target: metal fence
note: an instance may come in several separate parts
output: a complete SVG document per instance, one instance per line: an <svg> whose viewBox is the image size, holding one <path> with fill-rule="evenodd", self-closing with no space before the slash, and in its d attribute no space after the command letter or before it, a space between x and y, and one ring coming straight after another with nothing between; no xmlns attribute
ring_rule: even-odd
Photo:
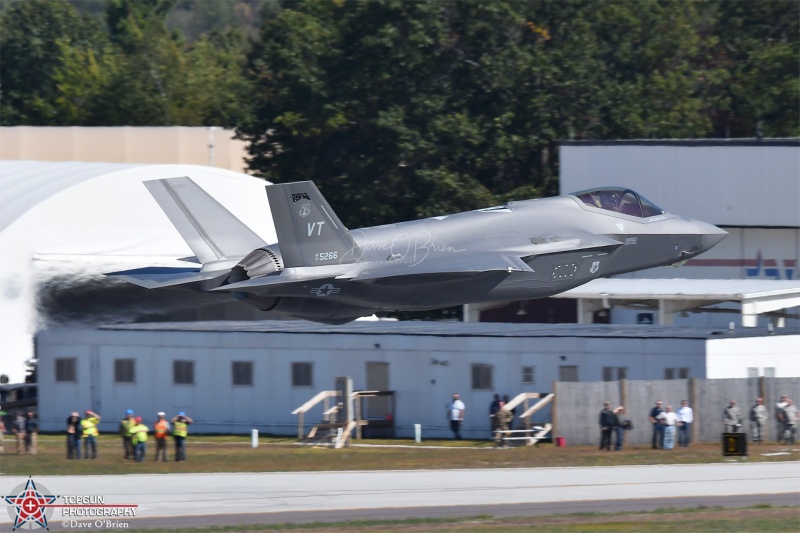
<svg viewBox="0 0 800 533"><path fill-rule="evenodd" d="M625 417L632 421L635 429L625 432L625 443L629 445L650 444L652 436L652 425L647 418L657 399L663 401L665 406L671 404L676 412L685 398L694 412L694 422L692 426L692 440L696 442L719 442L724 429L723 412L731 399L736 400L743 413L744 421L743 430L749 433L749 412L757 397L762 397L770 415L766 438L774 441L776 436L775 405L782 394L788 394L794 401L800 401L800 378L775 378L760 377L736 379L700 379L637 381L622 380L610 382L553 382L554 402L552 413L553 435L563 437L568 444L598 444L600 436L598 420L604 401L610 401L613 407L624 406L626 411Z"/></svg>

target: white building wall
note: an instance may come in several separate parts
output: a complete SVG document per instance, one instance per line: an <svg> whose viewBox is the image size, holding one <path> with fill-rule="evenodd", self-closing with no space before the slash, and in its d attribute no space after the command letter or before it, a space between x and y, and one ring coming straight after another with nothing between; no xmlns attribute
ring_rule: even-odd
<svg viewBox="0 0 800 533"><path fill-rule="evenodd" d="M69 411L92 408L104 416L101 431L113 432L125 409L133 409L151 423L161 409L173 415L182 409L195 419L195 432L246 433L252 428L275 434L295 434L297 419L289 413L321 390L333 390L335 376L352 376L354 389L366 389L366 362L389 362L389 385L396 393L396 427L398 436L412 436L413 424L422 423L426 437L450 437L445 410L454 391L460 393L467 406L464 433L467 437L489 438L488 407L494 393L513 397L522 392L550 392L562 365L577 365L579 381L602 381L604 366L626 367L628 379L663 379L665 368L688 368L690 377L707 378L703 339L449 337L413 335L331 335L266 333L140 331L83 329L46 331L37 337L40 362L40 416L43 430L60 430ZM471 364L489 364L494 366L494 390L471 390ZM55 383L54 369L56 357L77 357L78 383ZM136 359L136 384L114 383L114 361L117 357ZM173 385L173 360L195 360L195 385ZM232 386L231 370L232 361L254 361L253 386ZM291 387L291 362L313 362L313 387ZM522 385L522 366L535 366L535 383ZM305 418L308 425L321 420L321 405Z"/></svg>
<svg viewBox="0 0 800 533"><path fill-rule="evenodd" d="M700 256L690 260L684 265L678 268L670 267L659 267L626 274L624 277L646 279L679 278L694 279L755 279L800 280L800 229L788 228L773 229L755 228L724 228L730 234L713 248Z"/></svg>
<svg viewBox="0 0 800 533"><path fill-rule="evenodd" d="M791 336L772 336L746 338L714 339L707 341L706 373L708 378L713 379L753 377L748 374L749 368L754 368L759 376L764 376L766 367L774 369L774 377L800 377L800 334ZM800 390L795 392L800 395Z"/></svg>
<svg viewBox="0 0 800 533"><path fill-rule="evenodd" d="M772 139L759 144L754 141L656 141L563 143L560 150L560 191L566 193L604 185L616 185L630 187L670 212L722 226L730 234L715 247L679 268L660 267L628 274L622 277L649 279L672 278L705 279L759 279L800 280L800 141ZM674 325L724 327L731 321L739 323L738 303L716 306L733 309L734 313L707 313L676 316ZM616 308L611 311L611 323L635 324L640 311ZM798 329L800 322L796 318L786 318L786 328ZM772 319L762 315L757 326L765 327ZM795 308L786 311L791 315L799 311Z"/></svg>
<svg viewBox="0 0 800 533"><path fill-rule="evenodd" d="M561 144L560 153L560 190L565 193L606 185L630 187L668 211L719 225L732 226L777 226L800 227L800 212L797 208L800 197L800 141L785 141L785 145L774 145L781 140L766 140L762 145L745 145L733 142L708 143L687 141L653 141Z"/></svg>

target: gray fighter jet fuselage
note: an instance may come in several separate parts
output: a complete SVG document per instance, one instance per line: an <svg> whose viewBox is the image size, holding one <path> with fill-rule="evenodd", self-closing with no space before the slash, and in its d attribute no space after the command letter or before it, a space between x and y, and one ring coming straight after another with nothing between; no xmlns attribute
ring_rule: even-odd
<svg viewBox="0 0 800 533"><path fill-rule="evenodd" d="M510 202L501 206L433 218L347 231L311 181L266 186L279 243L267 244L188 178L147 181L146 185L203 265L192 269L141 269L110 274L145 287L181 287L195 290L231 293L234 297L259 309L293 317L328 323L343 323L365 315L440 308L469 303L510 301L551 296L598 278L660 266L679 264L713 247L728 234L713 225L667 213L630 189L608 187L551 198Z"/></svg>

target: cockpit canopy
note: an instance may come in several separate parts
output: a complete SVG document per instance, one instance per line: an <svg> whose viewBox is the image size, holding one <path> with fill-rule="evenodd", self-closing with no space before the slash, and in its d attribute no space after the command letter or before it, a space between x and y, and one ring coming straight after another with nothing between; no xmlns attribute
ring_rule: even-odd
<svg viewBox="0 0 800 533"><path fill-rule="evenodd" d="M665 211L631 189L610 187L606 188L587 190L578 192L571 194L589 206L632 216L644 218L665 214Z"/></svg>

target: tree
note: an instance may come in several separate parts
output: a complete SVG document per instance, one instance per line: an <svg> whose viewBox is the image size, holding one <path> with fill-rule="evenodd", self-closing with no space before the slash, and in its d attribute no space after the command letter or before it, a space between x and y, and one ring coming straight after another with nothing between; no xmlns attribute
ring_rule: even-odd
<svg viewBox="0 0 800 533"><path fill-rule="evenodd" d="M545 38L532 30L516 2L386 2L340 3L305 2L288 4L262 27L261 38L249 55L249 71L257 92L253 119L239 127L239 134L251 143L251 169L274 181L314 179L336 205L348 207L343 211L346 224L374 224L489 205L500 196L525 186L533 194L547 184L538 149L547 144L530 125L537 119L527 114L541 102L521 100L515 94Z"/></svg>
<svg viewBox="0 0 800 533"><path fill-rule="evenodd" d="M758 123L766 134L791 135L798 132L798 4L781 0L753 4L734 0L666 2L660 0L558 1L421 1L379 0L368 2L287 2L264 23L259 38L248 55L248 76L255 86L252 117L238 127L239 136L250 142L250 169L274 182L314 179L343 213L347 225L368 225L480 207L510 199L556 193L557 151L561 139L695 138L730 135L752 135Z"/></svg>
<svg viewBox="0 0 800 533"><path fill-rule="evenodd" d="M792 0L776 0L769 2L749 2L741 0L716 2L714 18L717 22L712 30L719 42L714 50L715 60L728 68L731 75L721 90L728 103L713 119L716 136L753 136L759 133L775 137L800 135L800 17L800 4Z"/></svg>
<svg viewBox="0 0 800 533"><path fill-rule="evenodd" d="M74 47L85 58L101 55L107 41L98 24L92 18L82 16L69 4L62 0L32 0L15 3L0 16L0 124L5 125L72 125L73 116L62 114L58 101L60 93L58 78L55 73L72 59L69 50Z"/></svg>

